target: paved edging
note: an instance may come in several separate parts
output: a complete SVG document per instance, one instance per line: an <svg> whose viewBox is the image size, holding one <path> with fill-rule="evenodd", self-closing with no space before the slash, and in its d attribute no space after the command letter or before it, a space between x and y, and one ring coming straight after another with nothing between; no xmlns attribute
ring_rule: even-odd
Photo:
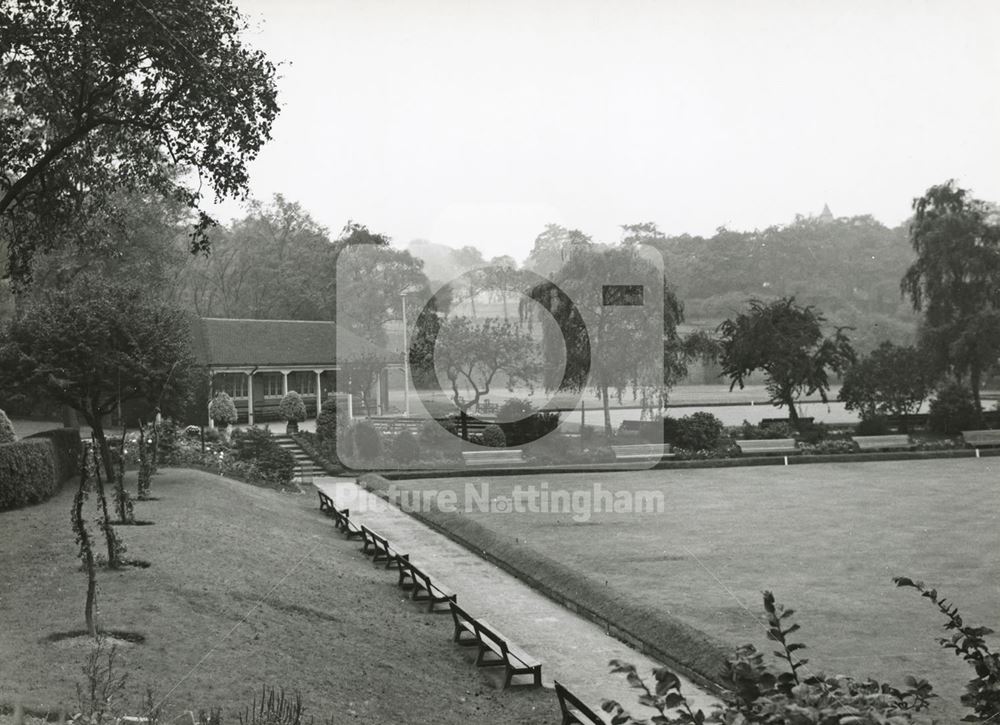
<svg viewBox="0 0 1000 725"><path fill-rule="evenodd" d="M581 596L555 584L562 577L552 576L553 571L570 572L568 568L531 549L509 550L501 557L488 549L504 545L489 541L497 535L476 522L466 519L460 521L464 535L448 524L456 515L438 511L422 512L407 510L407 514L517 578L558 604L598 625L610 635L647 655L663 662L700 686L716 694L725 689L720 683L727 652L725 645L696 629L654 610L616 601L597 586L581 577L573 575L573 579L583 591ZM368 474L358 479L358 485L381 498L387 499L388 478L375 474ZM684 649L691 656L677 657L677 649ZM550 575L544 579L534 575L532 571Z"/></svg>

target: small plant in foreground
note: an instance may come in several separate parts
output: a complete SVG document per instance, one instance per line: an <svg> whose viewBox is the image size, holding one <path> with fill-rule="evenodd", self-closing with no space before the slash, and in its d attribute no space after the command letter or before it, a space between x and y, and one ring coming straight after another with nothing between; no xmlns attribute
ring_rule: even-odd
<svg viewBox="0 0 1000 725"><path fill-rule="evenodd" d="M119 700L123 698L128 676L127 671L122 673L116 645L112 644L109 648L104 637L98 637L94 646L87 655L82 670L87 680L84 686L77 682L76 687L80 710L80 717L73 719L78 723L86 723L90 725L98 725L103 722L117 720L119 713Z"/></svg>
<svg viewBox="0 0 1000 725"><path fill-rule="evenodd" d="M73 528L79 548L78 555L87 574L88 581L85 605L85 620L88 632L91 637L97 639L97 631L95 617L96 593L96 566L90 534L87 530L83 514L83 505L87 498L88 482L87 449L82 452L78 490L74 498L71 516Z"/></svg>
<svg viewBox="0 0 1000 725"><path fill-rule="evenodd" d="M254 695L253 703L239 718L240 725L302 725L303 704L300 695L297 691L292 698L286 698L284 689L264 686L263 685L259 701Z"/></svg>
<svg viewBox="0 0 1000 725"><path fill-rule="evenodd" d="M805 648L804 644L790 641L788 637L800 628L789 621L794 612L777 604L771 592L763 592L768 638L780 646L773 654L786 665L787 671L773 673L764 663L763 655L751 645L740 646L728 659L724 682L728 689L722 696L723 704L708 714L693 708L681 692L680 679L667 668L657 668L653 673L656 683L651 691L632 665L616 660L611 661L612 672L625 673L630 686L640 690L639 703L658 711L650 721L656 725L723 723L727 725L806 725L906 725L910 723L933 723L921 713L934 695L930 683L910 677L906 678L907 690L900 690L872 679L860 681L844 676L829 677L805 673L806 660L795 654ZM638 725L647 721L633 718L617 701L607 700L601 707L613 716L614 725Z"/></svg>
<svg viewBox="0 0 1000 725"><path fill-rule="evenodd" d="M892 580L899 587L907 587L915 589L925 598L932 602L948 620L944 627L953 634L937 640L942 647L952 650L972 666L976 674L966 685L966 693L962 695L961 702L974 712L964 718L963 722L1000 722L1000 653L991 651L983 637L994 632L986 627L972 627L965 624L956 606L938 596L936 589L928 589L922 582L903 577L897 577Z"/></svg>

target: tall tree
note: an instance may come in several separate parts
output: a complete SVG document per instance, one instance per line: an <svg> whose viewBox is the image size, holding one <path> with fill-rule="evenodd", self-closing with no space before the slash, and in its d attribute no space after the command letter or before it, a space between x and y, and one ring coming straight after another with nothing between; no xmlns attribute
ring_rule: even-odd
<svg viewBox="0 0 1000 725"><path fill-rule="evenodd" d="M547 224L544 230L536 238L532 249L525 263L525 267L542 276L549 276L557 272L566 261L571 250L589 246L593 244L592 238L577 229L568 229L556 224Z"/></svg>
<svg viewBox="0 0 1000 725"><path fill-rule="evenodd" d="M748 376L758 369L767 375L767 388L773 405L787 407L793 426L799 428L799 419L795 404L800 396L818 392L825 403L829 387L828 370L839 372L855 361L855 354L843 329L838 327L832 335L824 337L822 329L825 318L812 307L798 305L793 298L782 298L772 302L750 299L748 311L721 323L717 330L720 340L722 374L731 379L730 391L737 385L742 389Z"/></svg>
<svg viewBox="0 0 1000 725"><path fill-rule="evenodd" d="M22 313L0 331L0 388L36 391L77 410L91 428L108 481L116 478L104 429L104 419L126 401L139 400L162 406L166 415L182 407L189 390L185 380L195 364L189 345L189 326L184 314L146 295L140 287L123 282L111 282L89 275L80 275L67 287L43 290L30 298Z"/></svg>
<svg viewBox="0 0 1000 725"><path fill-rule="evenodd" d="M923 345L935 347L939 354L934 356L943 372L951 371L961 378L967 373L981 423L981 386L984 373L996 365L1000 354L1000 333L996 330L1000 317L1000 229L990 205L969 195L968 191L957 187L954 180L933 187L913 202L914 216L910 226L910 240L918 257L902 278L900 290L911 299L914 309L924 315L921 337Z"/></svg>
<svg viewBox="0 0 1000 725"><path fill-rule="evenodd" d="M540 284L531 291L531 297L551 313L543 318L543 336L548 388L575 390L592 387L603 406L606 433L611 434L610 403L612 396L620 400L629 387L646 408L663 408L675 369L663 366L665 352L677 342L677 326L683 319L682 306L668 286L659 268L643 256L635 246L604 248L582 245L570 251L567 260L553 276L551 284Z"/></svg>
<svg viewBox="0 0 1000 725"><path fill-rule="evenodd" d="M844 376L838 399L844 402L847 410L857 410L863 419L870 419L878 415L902 415L904 433L906 429L906 415L916 412L929 394L934 381L927 364L927 355L912 346L901 347L887 341L871 353L865 356L849 368Z"/></svg>
<svg viewBox="0 0 1000 725"><path fill-rule="evenodd" d="M10 276L22 281L30 274L30 261L36 250L53 246L72 228L77 216L67 198L73 190L145 187L186 204L199 215L191 239L191 249L203 249L207 242L206 230L214 222L200 207L203 181L221 198L245 194L248 177L247 166L268 139L277 112L275 67L262 52L245 46L242 37L246 24L232 0L125 0L1 0L0 5L0 220ZM162 173L163 161L197 174L198 184L188 184L175 175Z"/></svg>

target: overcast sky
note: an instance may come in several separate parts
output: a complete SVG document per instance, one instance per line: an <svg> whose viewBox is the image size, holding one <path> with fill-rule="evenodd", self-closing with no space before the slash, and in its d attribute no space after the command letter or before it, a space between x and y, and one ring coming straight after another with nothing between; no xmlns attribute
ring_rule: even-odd
<svg viewBox="0 0 1000 725"><path fill-rule="evenodd" d="M951 176L982 198L1000 201L1000 1L814 1L492 0L236 0L255 26L248 40L281 62L281 112L271 141L251 169L252 194L263 200L278 192L300 203L335 232L350 218L392 236L401 247L416 237L454 246L475 244L489 256L508 253L523 259L546 222L576 227L602 241L618 240L620 224L653 220L667 233L711 234L719 225L741 230L791 222L796 213L817 214L827 202L836 216L870 213L891 226L905 219L913 197Z"/></svg>

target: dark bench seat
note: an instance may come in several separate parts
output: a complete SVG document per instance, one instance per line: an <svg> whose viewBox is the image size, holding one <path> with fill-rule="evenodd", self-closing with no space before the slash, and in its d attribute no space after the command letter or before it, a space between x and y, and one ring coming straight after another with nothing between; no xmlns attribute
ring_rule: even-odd
<svg viewBox="0 0 1000 725"><path fill-rule="evenodd" d="M560 683L555 680L554 685L562 717L561 725L605 725L606 721Z"/></svg>
<svg viewBox="0 0 1000 725"><path fill-rule="evenodd" d="M391 546L386 538L362 524L361 529L363 541L362 553L372 556L373 564L383 563L386 569L400 566L402 562L408 559L408 555L399 553Z"/></svg>
<svg viewBox="0 0 1000 725"><path fill-rule="evenodd" d="M861 451L897 450L902 449L906 450L914 448L915 445L907 434L903 434L892 435L853 436L852 439Z"/></svg>
<svg viewBox="0 0 1000 725"><path fill-rule="evenodd" d="M398 584L403 589L409 591L411 600L419 602L427 601L429 613L435 611L435 605L451 602L457 602L457 595L443 587L439 582L435 582L416 564L408 559L401 559L398 564L399 576ZM446 610L436 610L442 612Z"/></svg>
<svg viewBox="0 0 1000 725"><path fill-rule="evenodd" d="M453 601L449 603L455 624L454 640L464 646L478 646L476 665L480 667L496 667L503 666L505 670L504 689L511 685L513 676L532 676L531 686L541 686L541 663L521 648L514 644L494 627L483 620L476 620Z"/></svg>

